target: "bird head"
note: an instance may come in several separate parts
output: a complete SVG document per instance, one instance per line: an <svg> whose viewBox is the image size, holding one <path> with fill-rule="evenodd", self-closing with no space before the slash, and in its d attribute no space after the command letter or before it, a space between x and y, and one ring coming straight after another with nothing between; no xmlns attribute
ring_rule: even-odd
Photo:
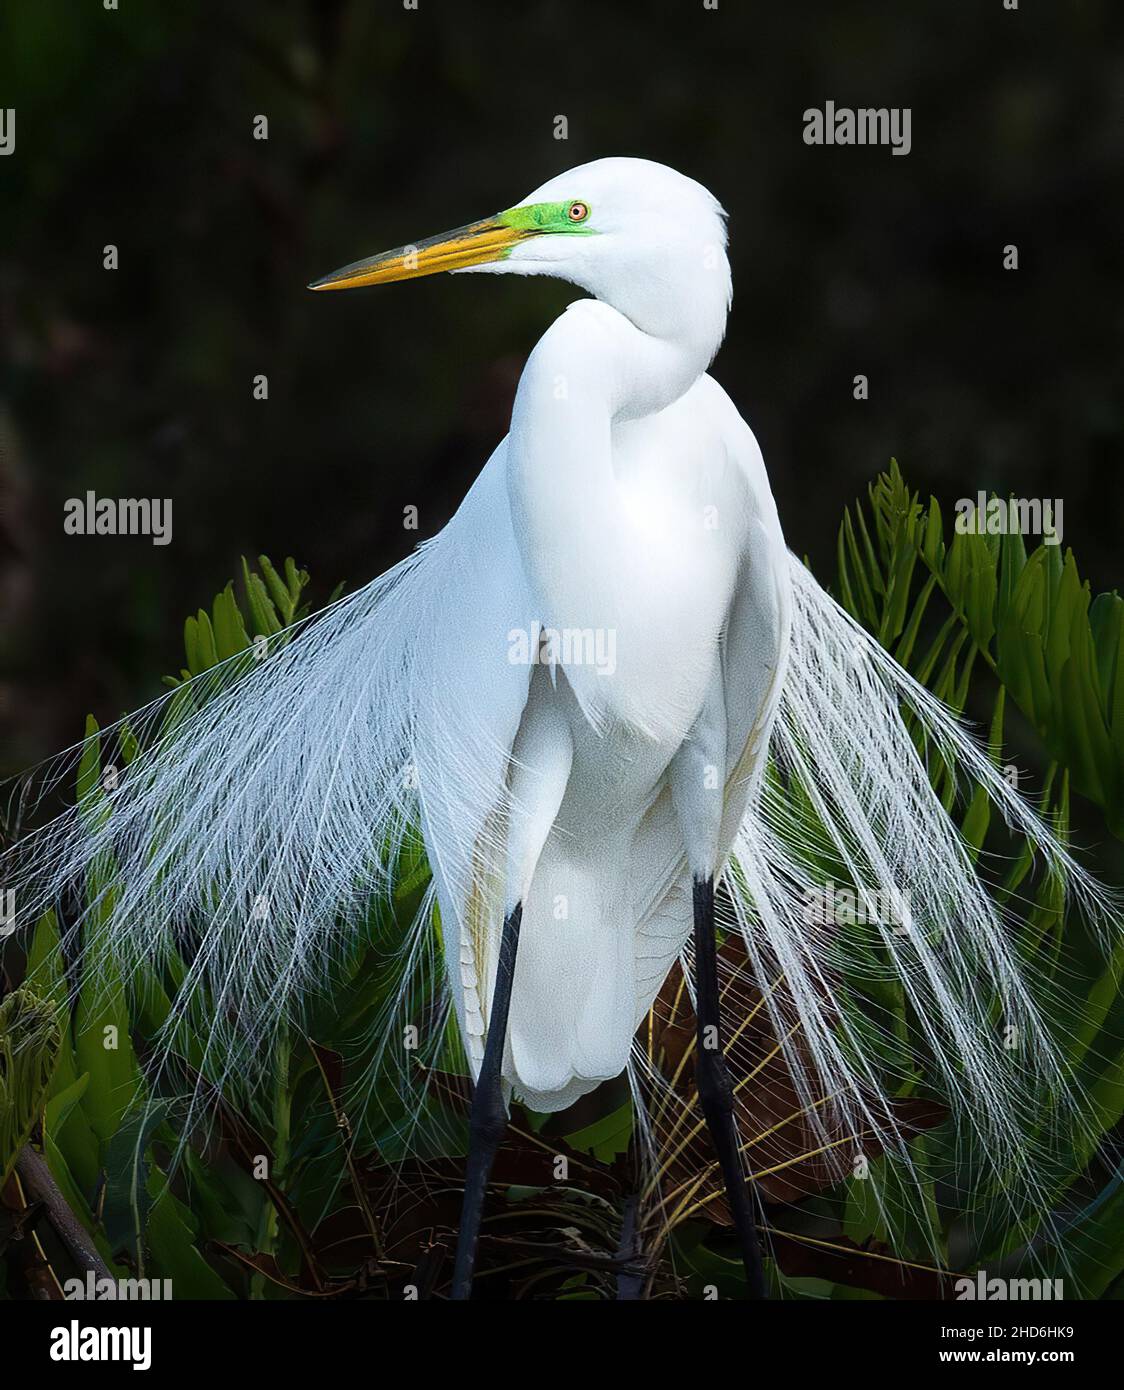
<svg viewBox="0 0 1124 1390"><path fill-rule="evenodd" d="M636 158L608 158L581 165L546 182L512 207L494 216L351 263L309 285L317 292L375 285L447 271L547 275L572 282L654 331L661 331L660 320L672 322L702 295L727 311L730 295L724 214L716 199L699 183L661 164Z"/></svg>

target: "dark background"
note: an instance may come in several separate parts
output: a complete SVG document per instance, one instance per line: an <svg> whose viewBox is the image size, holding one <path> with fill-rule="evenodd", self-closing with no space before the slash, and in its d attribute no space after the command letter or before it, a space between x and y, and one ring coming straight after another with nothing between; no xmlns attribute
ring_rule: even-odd
<svg viewBox="0 0 1124 1390"><path fill-rule="evenodd" d="M446 276L345 295L311 296L304 283L348 261L510 206L555 172L605 154L638 154L672 164L708 185L729 209L736 305L715 371L760 438L790 543L830 576L840 510L894 454L913 484L951 503L984 487L1064 499L1065 538L1096 590L1119 582L1124 123L1124 52L1112 0L1022 0L1016 13L997 0L759 4L617 4L554 0L507 4L338 0L164 5L128 0L108 13L98 0L6 0L0 18L0 106L17 108L17 151L0 162L0 766L11 771L75 739L88 708L108 719L155 693L160 673L180 668L181 620L235 574L239 554L294 555L311 569L321 598L341 579L362 583L442 525L503 433L521 364L539 334L575 291L552 281ZM174 542L64 536L63 502L91 488L101 496L174 498ZM831 99L841 106L911 106L913 150L805 147L802 111ZM852 377L870 376L870 401L853 401ZM1021 269L1002 270L1005 243L1019 245ZM402 529L405 505L420 507L420 533ZM120 270L101 268L106 243L119 246ZM269 401L251 398L256 373L269 376ZM269 141L251 138L256 115L269 116ZM569 140L554 140L555 116L568 117Z"/></svg>

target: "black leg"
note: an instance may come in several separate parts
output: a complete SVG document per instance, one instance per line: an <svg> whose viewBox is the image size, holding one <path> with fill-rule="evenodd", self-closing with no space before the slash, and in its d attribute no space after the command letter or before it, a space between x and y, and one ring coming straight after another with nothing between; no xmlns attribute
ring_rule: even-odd
<svg viewBox="0 0 1124 1390"><path fill-rule="evenodd" d="M622 1263L617 1274L616 1296L618 1301L640 1300L646 1276L639 1263L640 1253L637 1247L636 1231L639 1208L639 1198L634 1195L626 1201L623 1212L621 1237L617 1257Z"/></svg>
<svg viewBox="0 0 1124 1390"><path fill-rule="evenodd" d="M522 909L518 903L503 925L494 991L489 1016L484 1057L470 1112L470 1138L463 1200L451 1295L454 1300L467 1300L470 1295L479 1233L487 1184L495 1156L506 1128L507 1118L502 1095L501 1072Z"/></svg>
<svg viewBox="0 0 1124 1390"><path fill-rule="evenodd" d="M693 880L696 1007L697 1019L697 1091L722 1173L727 1197L740 1240L750 1299L762 1299L766 1296L760 1249L755 1228L753 1208L739 1154L739 1145L734 1117L734 1091L725 1063L720 1017L713 879Z"/></svg>

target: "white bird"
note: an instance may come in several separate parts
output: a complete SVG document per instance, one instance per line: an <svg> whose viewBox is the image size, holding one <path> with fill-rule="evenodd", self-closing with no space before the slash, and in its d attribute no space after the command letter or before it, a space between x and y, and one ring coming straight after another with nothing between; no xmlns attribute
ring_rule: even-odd
<svg viewBox="0 0 1124 1390"><path fill-rule="evenodd" d="M644 159L603 159L560 174L497 216L348 266L311 286L332 291L448 270L561 277L585 290L539 340L521 376L509 430L448 526L395 569L291 633L258 665L241 656L172 697L133 718L143 746L99 815L81 805L17 847L22 902L38 911L107 853L118 871L84 916L87 931L128 968L171 947L172 923L196 922L201 943L176 1008L200 991L212 1002L217 1055L245 1055L342 952L374 895L391 889L402 849L419 830L434 882L399 950L412 968L438 950L476 1093L454 1297L468 1296L485 1186L512 1094L537 1111L556 1111L626 1070L640 1099L645 1067L629 1059L637 1027L678 958L694 959L700 1095L735 1215L752 1292L764 1284L724 1063L715 958L714 883L725 877L758 981L784 975L785 989L764 991L779 1039L802 1038L788 1058L804 1095L825 1086L844 1122L905 1151L873 1062L843 1015L825 1006L848 944L806 908L819 884L785 780L803 788L834 858L864 900L907 904L905 929L868 928L905 989L951 1102L989 1144L999 1171L1017 1164L1028 1074L1057 1091L1065 1082L1000 918L931 783L899 709L907 704L934 747L987 787L995 803L1094 910L1098 892L964 730L832 601L786 548L759 446L732 401L707 372L723 336L732 294L723 209L704 187ZM990 1006L994 995L1036 1042L1015 1065ZM389 1016L376 1060L397 1068ZM415 1002L407 982L395 1003L404 1018ZM247 908L265 897L269 929Z"/></svg>

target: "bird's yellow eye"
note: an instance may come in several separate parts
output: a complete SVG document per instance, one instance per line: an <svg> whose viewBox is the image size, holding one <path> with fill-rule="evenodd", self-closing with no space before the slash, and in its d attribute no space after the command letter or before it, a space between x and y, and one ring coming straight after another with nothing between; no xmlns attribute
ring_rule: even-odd
<svg viewBox="0 0 1124 1390"><path fill-rule="evenodd" d="M570 203L567 213L569 220L576 223L584 221L589 216L589 209L588 205L580 201Z"/></svg>

